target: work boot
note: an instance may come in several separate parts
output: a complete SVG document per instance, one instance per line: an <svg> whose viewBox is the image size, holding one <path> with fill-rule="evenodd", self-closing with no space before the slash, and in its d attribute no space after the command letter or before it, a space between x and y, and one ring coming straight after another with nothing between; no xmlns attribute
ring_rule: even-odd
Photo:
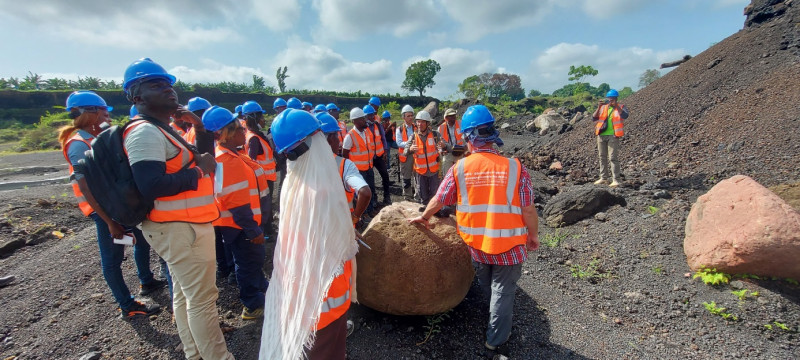
<svg viewBox="0 0 800 360"><path fill-rule="evenodd" d="M140 291L139 296L148 296L162 289L168 285L167 280L161 280L155 279L149 283L140 285Z"/></svg>
<svg viewBox="0 0 800 360"><path fill-rule="evenodd" d="M609 185L610 187L615 188L621 186L621 185L615 178Z"/></svg>
<svg viewBox="0 0 800 360"><path fill-rule="evenodd" d="M132 320L140 317L144 317L158 313L161 309L159 305L153 304L145 304L138 301L134 301L134 302L129 308L124 310L120 309L121 311L120 318L127 320Z"/></svg>
<svg viewBox="0 0 800 360"><path fill-rule="evenodd" d="M242 312L241 317L244 320L252 320L256 319L261 318L264 316L264 312L263 308L250 309L246 307L244 307Z"/></svg>
<svg viewBox="0 0 800 360"><path fill-rule="evenodd" d="M594 182L595 185L603 185L608 184L608 181L605 179L602 178Z"/></svg>

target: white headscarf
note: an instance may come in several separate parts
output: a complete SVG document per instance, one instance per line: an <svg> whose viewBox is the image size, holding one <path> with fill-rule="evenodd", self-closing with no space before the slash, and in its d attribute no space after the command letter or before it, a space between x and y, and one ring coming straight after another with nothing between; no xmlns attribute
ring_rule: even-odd
<svg viewBox="0 0 800 360"><path fill-rule="evenodd" d="M287 161L287 173L280 195L280 216L278 237L274 254L272 277L266 295L259 360L298 359L304 357L304 347L313 345L315 327L320 315L322 303L335 276L340 273L344 262L354 257L358 249L345 195L335 162L331 161L331 150L323 134L318 133L311 136L310 149L295 161Z"/></svg>

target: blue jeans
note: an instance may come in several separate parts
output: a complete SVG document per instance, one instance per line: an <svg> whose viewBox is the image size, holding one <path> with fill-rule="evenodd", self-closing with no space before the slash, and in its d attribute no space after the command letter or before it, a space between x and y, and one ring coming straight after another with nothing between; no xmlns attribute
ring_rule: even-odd
<svg viewBox="0 0 800 360"><path fill-rule="evenodd" d="M253 244L246 236L244 231L228 227L222 227L223 240L226 248L230 248L233 254L233 260L235 264L235 272L240 292L240 299L243 305L249 309L263 308L265 301L265 294L268 284L265 278L262 270L265 262L266 250L264 244Z"/></svg>
<svg viewBox="0 0 800 360"><path fill-rule="evenodd" d="M229 245L224 243L221 231L221 227L214 226L215 240L215 246L217 269L217 275L219 279L223 279L233 272L235 264L234 263L232 250L231 250Z"/></svg>
<svg viewBox="0 0 800 360"><path fill-rule="evenodd" d="M103 275L111 291L113 296L121 309L126 310L134 303L134 298L131 294L124 280L121 267L122 262L124 258L125 246L123 245L114 244L112 237L105 222L94 212L89 216L95 221L97 233L97 238ZM137 273L140 283L144 285L154 281L153 273L150 270L150 246L144 238L140 230L134 228L132 231L137 239L133 247L134 262L137 268Z"/></svg>

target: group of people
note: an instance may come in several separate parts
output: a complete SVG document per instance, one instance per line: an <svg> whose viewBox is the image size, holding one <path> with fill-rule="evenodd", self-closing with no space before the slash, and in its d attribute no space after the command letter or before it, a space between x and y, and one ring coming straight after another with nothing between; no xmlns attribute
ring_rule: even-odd
<svg viewBox="0 0 800 360"><path fill-rule="evenodd" d="M401 109L402 123L396 126L387 110L378 115L381 99L372 96L367 105L349 110L352 128L348 129L335 103L314 106L295 98L274 100L275 118L267 128L264 109L256 101L248 101L231 111L196 96L182 106L173 88L176 78L147 57L133 62L125 71L123 88L132 105L130 121L123 128L124 149L137 187L143 198L153 202L152 209L140 226L126 229L113 221L94 198L84 176L73 168L85 155L112 110L101 97L90 91L76 91L66 101L73 124L62 129L59 136L81 211L95 221L103 273L125 319L156 313L160 307L134 300L124 282L120 266L125 248L114 241L129 233L134 237L134 254L143 296L169 285L174 317L187 359L232 359L218 323L216 280L227 278L238 283L243 320L264 318L260 358L344 358L348 307L358 299L354 280L360 235L356 228L375 216L380 205L390 203L391 149L397 149L397 166L404 198L420 201L420 216L408 222L429 227L430 217L456 215L459 233L469 247L481 286L491 300L485 347L493 351L506 342L510 335L514 294L527 252L538 248L538 224L530 176L519 160L502 157L494 146L503 146L491 112L483 105L471 106L459 120L454 109L446 109L443 123L434 130L430 113L406 105ZM270 282L264 276L265 242L272 237L276 243ZM149 268L151 246L164 262L162 273L169 282L155 279ZM274 189L280 188L278 228L272 229ZM378 204L374 170L382 177L383 202ZM614 131L618 131L616 110L605 113Z"/></svg>

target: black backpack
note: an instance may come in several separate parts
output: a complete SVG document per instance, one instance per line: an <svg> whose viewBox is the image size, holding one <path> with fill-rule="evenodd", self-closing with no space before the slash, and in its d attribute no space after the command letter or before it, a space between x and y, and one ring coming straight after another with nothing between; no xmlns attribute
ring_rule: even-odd
<svg viewBox="0 0 800 360"><path fill-rule="evenodd" d="M113 126L100 133L91 143L92 149L85 153L86 157L75 167L75 171L84 175L88 186L97 202L108 215L116 222L124 226L133 227L145 220L147 215L153 208L154 204L153 200L147 199L140 193L133 177L128 157L124 150L123 133L131 121L122 126ZM174 130L155 119L140 115L136 120L143 119L169 132L186 146L188 145ZM193 146L189 145L190 151L195 151Z"/></svg>

